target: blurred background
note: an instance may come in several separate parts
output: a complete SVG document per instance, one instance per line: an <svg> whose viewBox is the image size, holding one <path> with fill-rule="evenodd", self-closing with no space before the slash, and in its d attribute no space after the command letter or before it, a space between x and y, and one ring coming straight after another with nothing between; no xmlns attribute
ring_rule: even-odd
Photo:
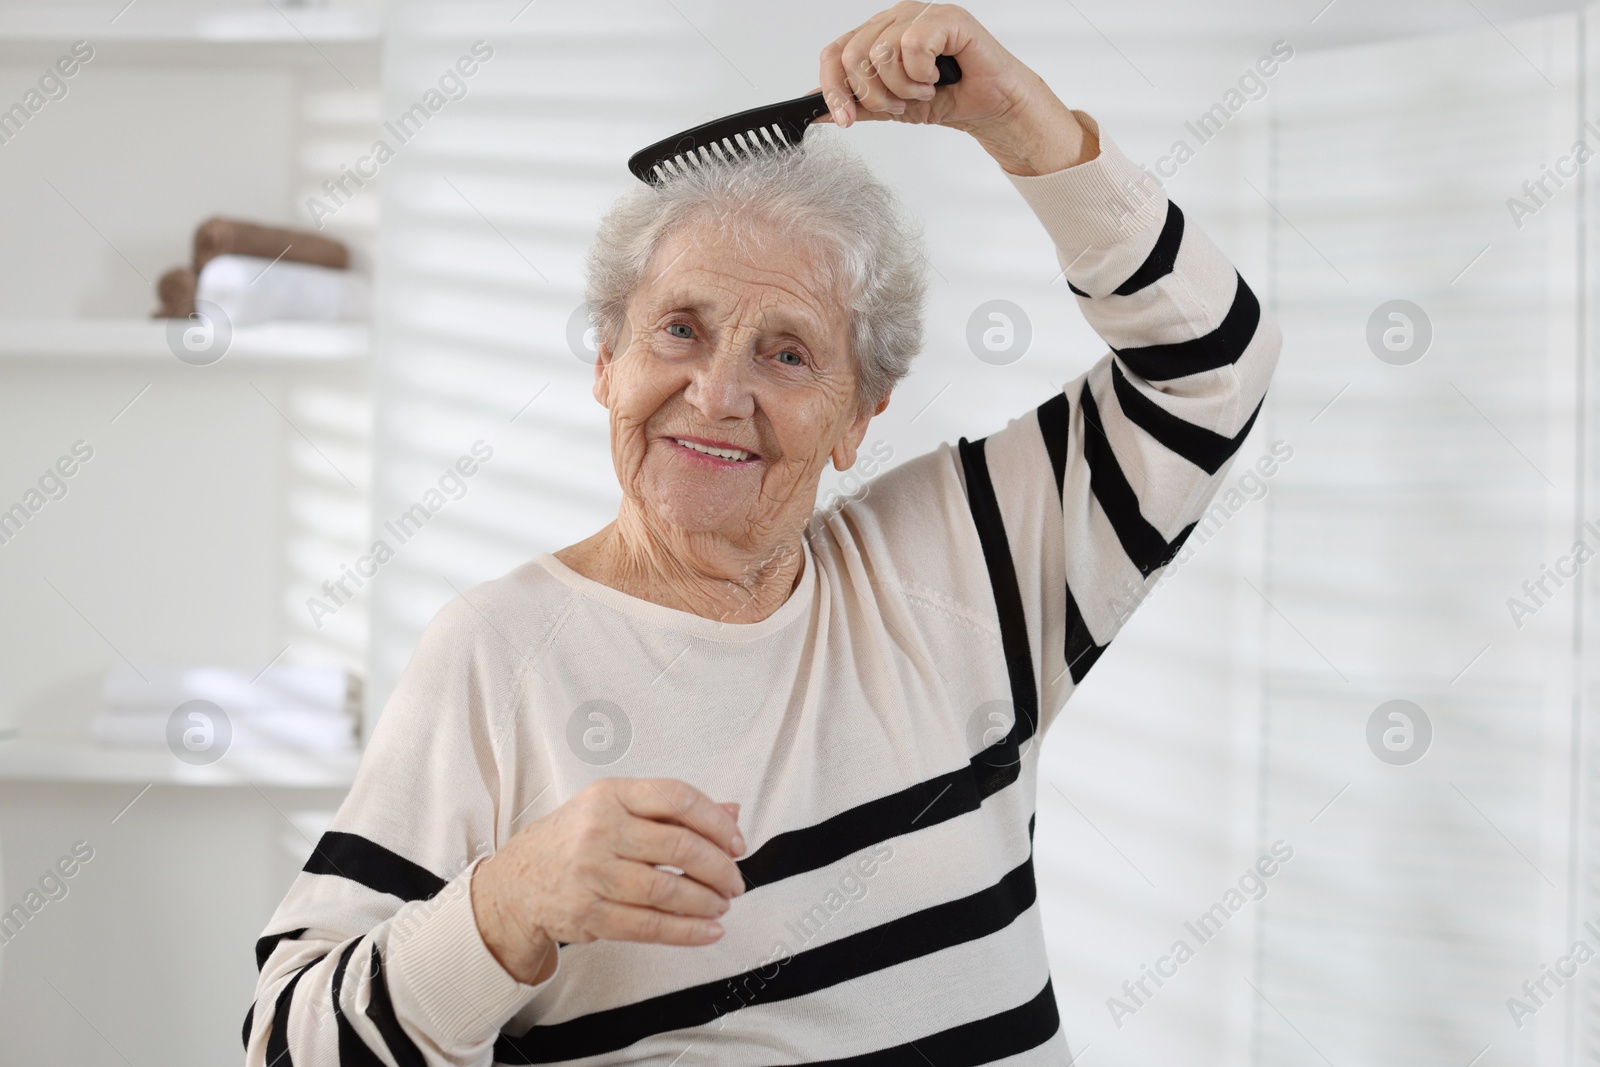
<svg viewBox="0 0 1600 1067"><path fill-rule="evenodd" d="M233 1063L255 980L253 943L341 799L368 733L427 619L458 592L604 526L619 501L583 318L581 259L633 151L677 128L812 89L820 47L876 12L874 3L738 4L701 0L0 2L0 326L0 911L0 1016L0 1064ZM1595 167L1600 145L1600 7L1544 0L972 0L968 7L1072 106L1086 110L1224 248L1281 321L1287 338L1276 385L1230 476L1226 510L1160 583L1069 704L1042 756L1036 853L1058 1005L1072 1049L1093 1064L1549 1065L1600 1062L1600 963L1600 896L1596 657L1600 489L1596 417ZM1040 403L1105 351L1081 320L1045 234L990 157L953 130L867 123L846 134L925 222L932 281L926 350L865 443L892 466L962 434L976 439ZM1274 844L1293 857L1152 996L1125 993ZM168 724L173 703L250 692L225 758L207 761ZM480 441L493 457L382 562L367 548ZM321 262L274 261L270 234L242 224L309 230L334 242ZM197 298L228 310L225 337L153 315L167 274L172 315ZM996 300L1009 301L1010 347L972 348ZM141 705L133 680L171 695L160 709ZM312 294L316 321L283 321ZM829 471L823 494L857 484Z"/></svg>

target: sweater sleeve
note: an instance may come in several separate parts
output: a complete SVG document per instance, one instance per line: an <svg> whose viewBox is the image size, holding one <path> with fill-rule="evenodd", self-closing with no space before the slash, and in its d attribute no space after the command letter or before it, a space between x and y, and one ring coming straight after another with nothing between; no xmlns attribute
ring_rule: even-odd
<svg viewBox="0 0 1600 1067"><path fill-rule="evenodd" d="M495 847L498 727L509 719L506 709L487 708L485 672L496 667L471 604L458 596L430 621L371 738L351 790L255 946L260 978L243 1030L247 1066L396 1064L401 1067L489 1065L498 1031L548 985L523 985L500 966L477 933L469 886L475 866Z"/></svg>
<svg viewBox="0 0 1600 1067"><path fill-rule="evenodd" d="M1059 264L1085 318L1111 349L1060 393L982 440L959 442L960 470L993 577L997 553L1009 554L1037 680L1041 735L1151 586L1178 552L1215 495L1233 457L1256 421L1281 345L1281 332L1227 258L1142 169L1102 135L1097 158L1042 176L1008 176L1054 241ZM1097 130L1093 118L1075 111L1081 122Z"/></svg>

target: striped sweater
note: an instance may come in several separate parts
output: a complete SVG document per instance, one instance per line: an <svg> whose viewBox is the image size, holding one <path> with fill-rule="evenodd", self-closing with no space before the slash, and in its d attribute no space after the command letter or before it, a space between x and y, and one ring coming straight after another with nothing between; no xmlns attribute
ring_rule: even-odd
<svg viewBox="0 0 1600 1067"><path fill-rule="evenodd" d="M1096 159L1049 175L1010 178L1050 235L1082 312L1112 350L1060 392L984 439L942 445L876 477L866 493L811 517L798 587L771 617L732 625L638 599L584 577L547 552L449 602L429 623L375 730L350 793L258 941L259 984L243 1030L248 1065L723 1064L1062 1064L1070 1059L1049 976L1032 860L1038 742L1127 616L1127 590L1154 582L1193 528L1259 411L1282 336L1230 262L1109 139ZM480 859L598 777L680 777L717 800L740 802L747 893L733 901L715 945L682 947L604 941L560 946L555 974L537 987L518 983L490 955L475 927L468 880Z"/></svg>

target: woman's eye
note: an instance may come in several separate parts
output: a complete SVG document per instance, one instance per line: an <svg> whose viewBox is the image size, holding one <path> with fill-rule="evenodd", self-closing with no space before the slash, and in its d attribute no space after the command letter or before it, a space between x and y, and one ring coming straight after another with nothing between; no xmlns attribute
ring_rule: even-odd
<svg viewBox="0 0 1600 1067"><path fill-rule="evenodd" d="M792 357L793 361L786 364L792 366L798 366L803 365L803 358L796 353L790 350L786 350L778 354L780 360L786 357Z"/></svg>
<svg viewBox="0 0 1600 1067"><path fill-rule="evenodd" d="M670 334L675 337L682 339L689 339L693 337L693 328L687 324L681 323L672 323L667 328Z"/></svg>

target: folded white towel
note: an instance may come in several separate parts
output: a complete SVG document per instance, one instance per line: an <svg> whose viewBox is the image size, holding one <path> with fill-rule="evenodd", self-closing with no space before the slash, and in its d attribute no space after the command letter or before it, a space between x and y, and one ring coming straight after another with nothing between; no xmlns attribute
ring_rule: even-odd
<svg viewBox="0 0 1600 1067"><path fill-rule="evenodd" d="M351 271L289 261L227 254L217 256L205 263L198 276L195 298L220 306L234 327L266 321L344 321L370 318L370 288L364 278Z"/></svg>
<svg viewBox="0 0 1600 1067"><path fill-rule="evenodd" d="M228 724L231 730L230 749L281 749L312 752L332 752L353 751L357 746L357 728L354 718L334 718L316 713L294 712L274 712L245 716L228 715ZM168 746L168 723L172 711L101 713L91 721L91 737L97 744L121 747L164 748Z"/></svg>
<svg viewBox="0 0 1600 1067"><path fill-rule="evenodd" d="M102 686L103 699L113 714L128 711L170 711L185 701L197 699L211 701L235 717L283 711L292 711L338 718L353 716L360 706L361 679L340 668L278 665L270 667L253 681L254 673L224 667L150 663L118 664L107 673Z"/></svg>

